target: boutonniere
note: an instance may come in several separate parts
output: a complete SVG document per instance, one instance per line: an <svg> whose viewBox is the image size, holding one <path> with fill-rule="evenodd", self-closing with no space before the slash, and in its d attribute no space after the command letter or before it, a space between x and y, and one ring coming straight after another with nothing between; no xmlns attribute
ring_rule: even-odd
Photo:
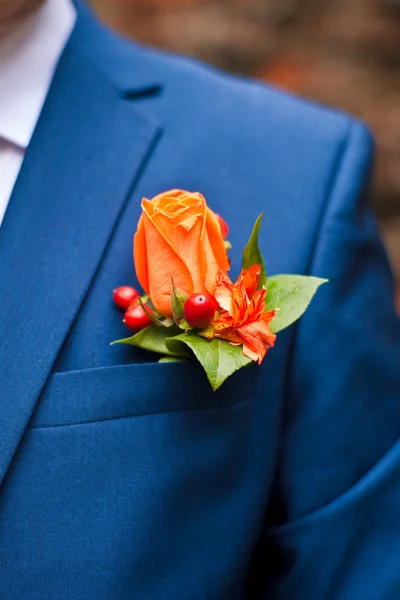
<svg viewBox="0 0 400 600"><path fill-rule="evenodd" d="M254 362L261 364L270 348L274 346L277 333L295 322L305 311L319 286L328 280L297 275L275 275L267 277L264 260L259 248L258 240L262 214L256 221L250 238L243 251L242 269L235 282L228 275L230 264L228 253L232 246L227 240L229 230L225 221L208 207L202 194L178 190L172 190L142 201L142 212L134 238L134 262L137 278L145 293L142 297L134 288L124 286L114 291L114 302L125 311L124 321L128 328L137 332L133 336L114 342L134 345L162 355L161 362L195 359L201 364L213 389L217 390L227 378L239 369Z"/></svg>

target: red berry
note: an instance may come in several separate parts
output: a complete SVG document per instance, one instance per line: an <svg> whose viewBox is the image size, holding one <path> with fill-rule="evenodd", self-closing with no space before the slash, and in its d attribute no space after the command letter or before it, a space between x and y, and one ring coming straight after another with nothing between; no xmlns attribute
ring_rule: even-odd
<svg viewBox="0 0 400 600"><path fill-rule="evenodd" d="M128 309L139 297L138 291L133 288L129 286L123 286L118 288L113 291L113 300L116 305L120 308L124 310Z"/></svg>
<svg viewBox="0 0 400 600"><path fill-rule="evenodd" d="M139 331L152 324L151 320L144 310L140 304L130 307L126 312L123 321L128 328L135 331ZM149 308L146 309L150 312L152 311Z"/></svg>
<svg viewBox="0 0 400 600"><path fill-rule="evenodd" d="M209 326L214 317L218 305L214 297L208 294L192 294L186 301L184 307L184 316L189 325L196 328L203 329Z"/></svg>

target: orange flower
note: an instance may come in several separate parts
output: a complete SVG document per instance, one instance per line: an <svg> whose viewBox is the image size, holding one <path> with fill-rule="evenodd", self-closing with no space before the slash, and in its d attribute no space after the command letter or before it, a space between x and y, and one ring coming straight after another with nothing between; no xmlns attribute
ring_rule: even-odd
<svg viewBox="0 0 400 600"><path fill-rule="evenodd" d="M221 229L221 233L224 240L228 237L229 233L229 228L227 224L223 218L219 215L215 213L216 216L219 222L220 227Z"/></svg>
<svg viewBox="0 0 400 600"><path fill-rule="evenodd" d="M266 289L257 289L258 287L261 269L257 264L243 271L234 285L223 270L218 273L214 294L221 308L218 319L212 323L216 337L227 340L234 345L243 345L243 353L252 360L260 364L264 358L268 349L274 345L277 336L270 331L270 324L277 311L265 312L265 305Z"/></svg>
<svg viewBox="0 0 400 600"><path fill-rule="evenodd" d="M157 196L151 200L143 199L142 204L143 210L134 239L134 260L137 277L142 287L150 297L154 306L158 312L167 317L172 316L170 301L172 286L172 278L177 287L189 294L209 292L213 295L217 274L221 268L224 272L230 268L218 218L207 206L204 197L199 193L192 193L180 190L171 190Z"/></svg>

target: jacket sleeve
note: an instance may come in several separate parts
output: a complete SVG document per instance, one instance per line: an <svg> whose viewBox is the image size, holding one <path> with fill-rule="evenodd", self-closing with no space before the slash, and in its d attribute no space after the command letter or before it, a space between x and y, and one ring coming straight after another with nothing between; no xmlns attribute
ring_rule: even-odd
<svg viewBox="0 0 400 600"><path fill-rule="evenodd" d="M400 319L395 315L392 277L374 221L367 207L365 190L371 163L372 143L369 134L362 125L352 122L337 175L333 184L314 248L310 274L329 278L330 283L322 288L294 334L282 427L279 469L276 476L276 491L261 546L267 576L264 591L257 585L260 597L290 600L398 600L400 595Z"/></svg>

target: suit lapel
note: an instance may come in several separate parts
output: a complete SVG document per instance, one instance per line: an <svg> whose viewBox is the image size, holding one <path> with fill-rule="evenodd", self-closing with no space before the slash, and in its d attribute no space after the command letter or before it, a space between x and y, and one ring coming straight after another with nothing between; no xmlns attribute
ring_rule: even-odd
<svg viewBox="0 0 400 600"><path fill-rule="evenodd" d="M75 50L84 32L78 25L62 57L44 108L15 187L0 233L0 277L1 299L0 340L0 483L4 477L65 337L93 278L121 213L159 137L160 129L126 101L101 73Z"/></svg>

